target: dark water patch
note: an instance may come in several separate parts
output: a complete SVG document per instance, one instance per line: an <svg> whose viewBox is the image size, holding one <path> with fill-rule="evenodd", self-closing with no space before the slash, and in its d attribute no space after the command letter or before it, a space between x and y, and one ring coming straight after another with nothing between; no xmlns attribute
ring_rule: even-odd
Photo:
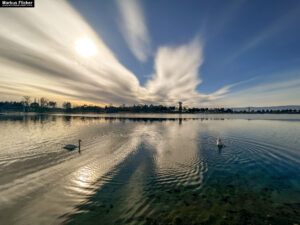
<svg viewBox="0 0 300 225"><path fill-rule="evenodd" d="M272 190L264 189L259 192L254 192L250 189L232 185L210 185L200 192L193 192L183 189L174 189L166 191L162 190L151 194L146 197L152 200L148 202L148 211L138 214L138 210L134 215L123 218L114 210L121 205L116 201L111 201L104 203L90 203L80 206L81 213L72 216L66 224L124 224L128 223L133 224L294 224L300 221L300 203L286 204L274 202L271 197Z"/></svg>
<svg viewBox="0 0 300 225"><path fill-rule="evenodd" d="M101 220L101 224L119 223L120 222L124 223L129 219L137 212L142 210L148 204L147 199L143 190L145 179L147 179L147 175L153 174L153 167L152 158L144 144L141 144L136 151L130 154L127 159L103 177L97 182L105 184L98 190L84 203L76 207L76 213L62 216L65 220L64 224L98 224ZM133 192L132 196L130 193L137 189L137 197ZM138 176L139 173L143 176Z"/></svg>

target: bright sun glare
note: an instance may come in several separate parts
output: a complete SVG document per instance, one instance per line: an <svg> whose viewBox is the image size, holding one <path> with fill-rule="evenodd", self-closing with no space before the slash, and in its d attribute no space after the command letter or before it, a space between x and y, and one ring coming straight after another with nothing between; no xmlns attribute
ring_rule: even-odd
<svg viewBox="0 0 300 225"><path fill-rule="evenodd" d="M84 37L86 38L81 38L77 40L76 39L75 47L78 54L86 58L88 58L97 54L97 48L93 41L91 39Z"/></svg>

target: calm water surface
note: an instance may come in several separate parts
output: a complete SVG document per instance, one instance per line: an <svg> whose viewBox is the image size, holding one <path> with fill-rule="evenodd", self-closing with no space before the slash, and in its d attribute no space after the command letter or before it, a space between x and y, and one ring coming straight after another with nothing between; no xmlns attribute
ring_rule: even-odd
<svg viewBox="0 0 300 225"><path fill-rule="evenodd" d="M0 115L0 224L173 224L300 224L300 115L153 115L149 115L112 115L108 116L48 115L15 116ZM69 151L62 148L65 144L77 144L78 138L82 140L80 154L77 150ZM217 137L221 137L226 147L218 150L215 143Z"/></svg>

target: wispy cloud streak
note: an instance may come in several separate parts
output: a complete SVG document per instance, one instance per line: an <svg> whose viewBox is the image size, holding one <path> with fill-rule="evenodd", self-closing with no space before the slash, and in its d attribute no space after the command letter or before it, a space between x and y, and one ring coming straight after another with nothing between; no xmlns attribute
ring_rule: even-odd
<svg viewBox="0 0 300 225"><path fill-rule="evenodd" d="M285 105L300 104L299 96L300 94L300 78L290 78L287 80L283 74L280 80L275 81L270 79L268 82L261 83L254 86L245 88L241 90L230 93L224 96L226 101L224 104L230 106L265 106L270 105L268 106ZM299 77L300 71L297 71L292 73L296 73Z"/></svg>
<svg viewBox="0 0 300 225"><path fill-rule="evenodd" d="M9 96L26 94L35 97L45 96L51 98L102 104L130 104L143 103L166 104L176 104L179 100L189 104L197 104L203 101L210 101L218 98L229 89L219 91L209 95L199 94L196 90L197 86L201 81L198 76L198 71L203 61L202 46L198 39L181 46L167 46L159 48L155 57L155 73L145 86L141 86L136 76L122 65L101 39L73 8L66 1L52 0L44 0L38 4L34 10L28 9L21 10L9 9L1 10L0 19L5 26L0 26L0 82L6 86L0 86L0 92L5 93ZM90 38L97 48L97 55L89 58L82 57L76 53L76 40L86 37Z"/></svg>
<svg viewBox="0 0 300 225"><path fill-rule="evenodd" d="M65 1L51 0L53 1L44 1L37 5L34 10L26 9L22 10L6 9L1 10L0 19L5 25L0 27L0 62L1 82L10 83L10 87L15 83L19 83L20 92L30 89L32 94L39 95L45 91L45 88L51 87L53 93L60 96L65 92L65 96L73 96L72 99L99 103L134 103L138 100L140 85L136 76L119 63L114 55L101 39L73 8ZM76 53L75 46L76 40L83 37L89 37L96 45L99 53L94 57L87 59L81 57ZM34 84L35 88L29 86Z"/></svg>
<svg viewBox="0 0 300 225"><path fill-rule="evenodd" d="M299 80L287 83L281 82L245 90L233 93L232 88L242 83L231 84L221 88L210 94L202 94L196 89L202 82L199 76L199 71L204 60L203 51L203 45L198 37L190 42L179 46L162 46L158 48L155 57L154 71L145 86L141 86L137 77L120 63L111 51L94 31L70 5L67 1L55 0L42 0L34 10L30 9L17 10L8 8L1 10L0 19L2 24L0 28L0 88L1 98L9 98L16 99L16 96L29 95L33 97L47 97L59 101L70 100L74 102L83 102L101 104L135 104L142 103L175 105L178 101L182 101L189 106L207 105L217 103L229 104L241 103L253 96L252 101L262 101L259 93L269 101L277 99L289 98L296 102L300 102L295 97L299 92ZM76 51L76 40L86 37L93 41L97 49L97 54L89 58L81 57Z"/></svg>
<svg viewBox="0 0 300 225"><path fill-rule="evenodd" d="M201 81L198 77L198 70L201 65L203 61L202 47L197 39L188 44L180 46L172 47L170 46L160 47L157 52L155 59L155 71L156 73L150 81L146 85L151 101L162 102L166 101L171 102L178 101L178 100L187 102L194 98L198 95L195 89L196 89L197 85L201 83Z"/></svg>
<svg viewBox="0 0 300 225"><path fill-rule="evenodd" d="M155 58L155 73L145 86L148 93L147 97L150 102L161 102L165 104L173 104L182 101L191 106L198 106L200 103L211 102L221 98L224 94L228 92L233 85L228 85L213 93L209 94L202 94L197 91L197 86L203 82L199 77L199 69L203 62L203 46L199 40L199 38L196 38L189 43L179 46L168 46L160 47L157 52Z"/></svg>
<svg viewBox="0 0 300 225"><path fill-rule="evenodd" d="M146 61L151 52L150 43L150 39L145 21L140 4L139 4L138 0L116 0L120 13L121 17L120 18L120 28L125 39L128 44L130 49L137 59L143 62Z"/></svg>
<svg viewBox="0 0 300 225"><path fill-rule="evenodd" d="M241 48L234 52L231 56L227 58L226 63L227 63L231 62L239 57L248 51L258 46L267 40L273 37L277 34L285 30L291 22L296 20L299 14L300 10L300 4L298 4L293 8L286 14L278 19L268 27L264 29L246 42Z"/></svg>

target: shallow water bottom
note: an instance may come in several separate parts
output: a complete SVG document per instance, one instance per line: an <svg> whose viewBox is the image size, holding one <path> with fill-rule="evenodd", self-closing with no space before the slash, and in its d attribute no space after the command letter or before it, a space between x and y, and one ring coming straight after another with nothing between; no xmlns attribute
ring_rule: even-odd
<svg viewBox="0 0 300 225"><path fill-rule="evenodd" d="M291 182L298 177L281 177L274 174L272 176L255 173L245 176L241 170L234 173L230 171L215 171L206 179L202 180L202 184L168 182L164 181L153 175L150 152L142 147L121 165L122 170L117 172L116 176L100 189L86 202L77 206L77 212L69 215L64 215L65 224L184 224L297 224L300 220L300 211L299 194L292 186Z"/></svg>

